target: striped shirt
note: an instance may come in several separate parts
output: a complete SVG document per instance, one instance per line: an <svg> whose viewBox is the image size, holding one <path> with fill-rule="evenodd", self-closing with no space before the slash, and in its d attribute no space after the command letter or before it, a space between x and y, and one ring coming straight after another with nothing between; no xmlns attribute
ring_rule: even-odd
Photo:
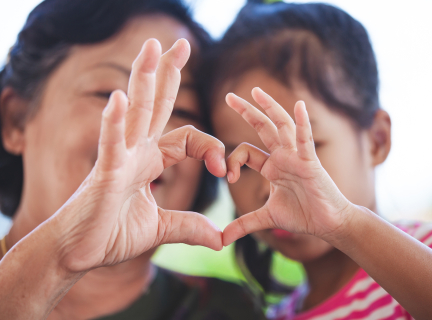
<svg viewBox="0 0 432 320"><path fill-rule="evenodd" d="M291 295L286 298L278 305L269 308L267 315L268 319L281 320L341 320L364 319L372 320L377 319L384 320L413 320L414 318L389 294L364 271L361 268L350 281L337 293L319 305L308 311L296 314L295 310L304 294L305 286L299 286ZM395 226L432 248L432 223L406 222L396 223Z"/></svg>

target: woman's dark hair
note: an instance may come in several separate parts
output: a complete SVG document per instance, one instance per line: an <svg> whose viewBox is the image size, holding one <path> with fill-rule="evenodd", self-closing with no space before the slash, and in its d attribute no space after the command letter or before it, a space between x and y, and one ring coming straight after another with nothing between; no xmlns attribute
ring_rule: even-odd
<svg viewBox="0 0 432 320"><path fill-rule="evenodd" d="M261 4L251 1L240 12L234 22L214 49L209 54L207 61L210 82L207 89L211 101L218 99L227 91L232 90L238 80L250 70L261 69L287 87L292 87L294 83L302 85L316 98L321 101L329 108L346 116L359 129L370 127L377 111L380 107L378 95L378 74L375 56L367 33L362 24L343 11L333 6L320 3L294 4L279 2L271 4ZM235 242L238 261L246 276L252 276L265 292L277 292L290 291L291 288L284 287L274 281L270 274L272 254L270 249L260 250L256 241L249 235Z"/></svg>
<svg viewBox="0 0 432 320"><path fill-rule="evenodd" d="M42 90L46 80L57 66L67 57L70 49L73 45L98 43L107 39L121 30L124 25L134 17L152 14L164 14L174 18L189 28L197 43L200 50L206 50L212 45L212 40L204 29L193 20L188 9L181 0L46 0L41 3L30 13L26 22L8 56L8 60L0 74L0 92L7 87L11 87L21 98L35 101ZM23 184L23 166L21 156L12 155L5 150L1 140L0 145L0 209L2 213L12 216L19 205ZM196 211L202 211L214 200L217 194L217 179L205 170L202 178L200 190L192 209ZM204 125L209 128L208 112L201 103ZM35 110L27 110L21 121ZM202 98L201 91L198 84L198 95Z"/></svg>

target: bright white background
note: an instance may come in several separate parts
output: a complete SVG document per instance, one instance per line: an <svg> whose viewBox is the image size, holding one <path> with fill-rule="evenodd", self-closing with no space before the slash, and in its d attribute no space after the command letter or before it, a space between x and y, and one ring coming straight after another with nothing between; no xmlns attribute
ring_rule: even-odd
<svg viewBox="0 0 432 320"><path fill-rule="evenodd" d="M432 20L430 16L432 9L432 1L428 0L395 1L383 0L331 0L326 2L339 6L364 24L370 35L377 56L381 82L381 100L383 108L389 112L393 123L393 146L389 158L377 171L377 184L378 202L381 213L393 220L403 218L432 220L432 143L432 104L430 95L432 83ZM214 37L220 37L245 2L241 0L186 0L192 5L196 19L205 26ZM10 47L13 43L29 12L40 1L36 0L0 0L0 62L3 63ZM0 234L9 224L0 217Z"/></svg>

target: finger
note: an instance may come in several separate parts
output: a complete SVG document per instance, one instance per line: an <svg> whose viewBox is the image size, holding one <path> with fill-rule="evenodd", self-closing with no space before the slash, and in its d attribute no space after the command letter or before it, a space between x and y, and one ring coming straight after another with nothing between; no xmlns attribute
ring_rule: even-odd
<svg viewBox="0 0 432 320"><path fill-rule="evenodd" d="M247 235L248 234L262 230L269 229L277 228L277 227L271 218L269 212L265 206L255 211L247 214L246 214L238 218L233 221L224 229L223 234L223 245L227 246L232 243L238 239Z"/></svg>
<svg viewBox="0 0 432 320"><path fill-rule="evenodd" d="M316 155L311 126L305 104L303 101L298 101L295 106L294 111L295 116L296 120L296 135L297 151L298 155L301 159L308 160L315 160L317 156Z"/></svg>
<svg viewBox="0 0 432 320"><path fill-rule="evenodd" d="M161 208L158 208L159 213L158 238L158 244L177 243L185 243L191 245L201 245L217 251L221 250L223 248L222 241L222 232L212 221L203 215L193 212L185 212L165 210Z"/></svg>
<svg viewBox="0 0 432 320"><path fill-rule="evenodd" d="M248 102L232 93L229 93L226 97L226 101L229 106L242 116L244 120L250 124L255 130L258 134L266 147L271 151L272 151L280 145L280 141L278 135L277 128L269 118L256 108Z"/></svg>
<svg viewBox="0 0 432 320"><path fill-rule="evenodd" d="M125 116L127 109L127 97L122 91L116 90L111 95L107 106L103 112L101 130L98 153L97 167L105 172L115 170L123 164L127 151L126 147L125 132Z"/></svg>
<svg viewBox="0 0 432 320"><path fill-rule="evenodd" d="M269 154L259 149L254 146L247 143L242 143L230 154L226 161L227 165L227 178L229 183L236 183L240 176L240 168L245 164L256 171L261 172L262 168L269 157Z"/></svg>
<svg viewBox="0 0 432 320"><path fill-rule="evenodd" d="M257 103L264 109L270 118L277 128L280 140L282 145L291 148L295 148L295 124L293 120L283 107L276 102L271 96L266 93L261 89L257 87L252 90L252 96Z"/></svg>
<svg viewBox="0 0 432 320"><path fill-rule="evenodd" d="M155 108L153 112L153 117L150 128L150 135L159 139L171 115L178 91L181 78L181 70L185 65L190 55L190 46L187 40L183 39L179 39L173 46L173 47L164 54L161 59L156 74L156 85Z"/></svg>
<svg viewBox="0 0 432 320"><path fill-rule="evenodd" d="M159 141L159 148L163 156L164 168L171 166L189 157L205 161L206 166L211 173L218 177L222 177L226 174L225 151L224 145L220 141L213 137L198 130L191 125L179 128L168 133L161 137Z"/></svg>
<svg viewBox="0 0 432 320"><path fill-rule="evenodd" d="M156 75L156 71L161 55L161 44L155 39L149 39L144 44L139 55L135 60L132 66L132 72L130 78L128 91L129 103L129 109L126 116L126 139L128 147L134 146L139 140L147 136L149 129L152 116L155 96Z"/></svg>

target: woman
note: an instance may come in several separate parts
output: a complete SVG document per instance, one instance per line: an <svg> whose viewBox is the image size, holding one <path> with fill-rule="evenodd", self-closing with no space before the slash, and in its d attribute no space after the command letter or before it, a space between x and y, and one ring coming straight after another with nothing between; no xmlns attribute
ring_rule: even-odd
<svg viewBox="0 0 432 320"><path fill-rule="evenodd" d="M221 231L202 215L172 210L201 210L214 199L215 178L204 172L204 166L187 156L206 161L209 171L218 176L226 174L222 143L188 125L206 130L206 110L201 108L194 72L201 51L209 45L208 35L192 21L186 8L177 0L90 1L46 0L34 9L11 52L9 60L2 72L1 109L2 131L1 210L14 218L9 235L2 241L9 250L0 263L0 314L7 319L49 318L88 319L211 319L260 319L262 315L239 287L218 280L183 278L156 268L149 261L158 244L176 242L204 245L216 250L222 249ZM178 38L185 38L191 43L192 63L186 64L190 49L187 41Z"/></svg>

